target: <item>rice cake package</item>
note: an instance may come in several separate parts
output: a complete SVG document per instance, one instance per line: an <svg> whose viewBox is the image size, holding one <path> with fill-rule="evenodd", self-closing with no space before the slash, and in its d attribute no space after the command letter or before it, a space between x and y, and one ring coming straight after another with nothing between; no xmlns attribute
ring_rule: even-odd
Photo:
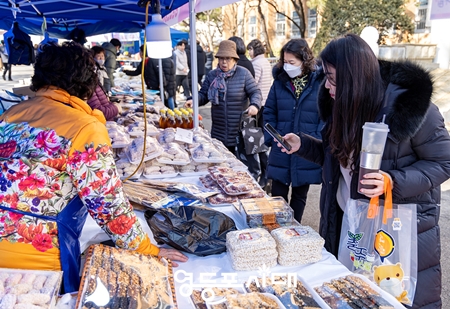
<svg viewBox="0 0 450 309"><path fill-rule="evenodd" d="M299 225L299 226L293 225L279 228L272 231L271 234L276 241L278 254L278 263L283 266L292 266L313 263L320 261L322 257L322 250L324 243L324 239L315 231L311 227Z"/></svg>
<svg viewBox="0 0 450 309"><path fill-rule="evenodd" d="M269 227L276 228L282 225L291 223L293 220L293 210L282 197L272 197L270 198L241 199L241 203L243 211L242 213L245 217L245 219L249 227Z"/></svg>
<svg viewBox="0 0 450 309"><path fill-rule="evenodd" d="M30 309L35 308L46 309L50 309L55 307L57 297L62 281L62 271L31 270L19 269L0 268L0 309L19 308Z"/></svg>
<svg viewBox="0 0 450 309"><path fill-rule="evenodd" d="M230 232L227 235L227 242L226 240L227 251L231 259L233 269L238 270L255 270L264 265L268 267L274 267L277 263L278 253L276 249L276 243L270 233L264 229L260 228L255 228L253 229L247 229Z"/></svg>

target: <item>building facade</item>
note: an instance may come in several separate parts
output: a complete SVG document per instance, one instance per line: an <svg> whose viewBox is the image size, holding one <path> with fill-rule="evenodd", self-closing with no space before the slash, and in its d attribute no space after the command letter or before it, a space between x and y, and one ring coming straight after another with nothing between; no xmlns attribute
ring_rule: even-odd
<svg viewBox="0 0 450 309"><path fill-rule="evenodd" d="M239 36L247 43L254 39L258 39L265 43L268 50L272 50L274 57L278 56L281 48L288 41L293 38L302 38L300 27L296 26L302 24L302 19L295 9L292 0L275 0L269 1L271 4L266 1L256 0L242 0L237 3L223 7L223 37L227 38L231 36ZM308 9L306 5L306 0L302 0L302 5L307 8L307 15L304 17L305 31L304 37L311 45L314 40L317 30L317 15L315 10Z"/></svg>

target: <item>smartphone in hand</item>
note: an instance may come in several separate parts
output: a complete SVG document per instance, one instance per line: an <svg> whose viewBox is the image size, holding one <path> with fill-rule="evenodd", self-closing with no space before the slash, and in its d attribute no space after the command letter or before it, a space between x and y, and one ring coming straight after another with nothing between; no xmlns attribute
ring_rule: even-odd
<svg viewBox="0 0 450 309"><path fill-rule="evenodd" d="M290 144L284 140L282 136L268 123L266 123L264 127L265 130L274 138L288 151L290 151L292 148Z"/></svg>

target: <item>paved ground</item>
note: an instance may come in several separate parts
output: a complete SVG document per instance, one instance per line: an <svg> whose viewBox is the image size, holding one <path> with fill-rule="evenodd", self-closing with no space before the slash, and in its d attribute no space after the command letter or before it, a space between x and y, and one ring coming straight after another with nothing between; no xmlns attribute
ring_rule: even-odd
<svg viewBox="0 0 450 309"><path fill-rule="evenodd" d="M441 234L442 260L441 258L443 273L442 272L443 285L442 295L443 301L443 308L450 308L450 259L447 259L450 255L450 180L442 185L441 215L440 220ZM437 69L431 72L434 78L435 86L433 97L433 101L438 105L446 120L447 127L450 129L450 70ZM317 230L319 217L319 199L320 185L312 185L308 195L307 205L302 223L310 226ZM18 81L30 78L32 74L32 68L29 66L14 66L12 73L13 82L4 81L0 79L0 89L12 90L12 88L16 86ZM203 117L203 121L206 128L210 128L211 124L210 115L210 105L199 108L199 112ZM180 99L178 103L183 103Z"/></svg>

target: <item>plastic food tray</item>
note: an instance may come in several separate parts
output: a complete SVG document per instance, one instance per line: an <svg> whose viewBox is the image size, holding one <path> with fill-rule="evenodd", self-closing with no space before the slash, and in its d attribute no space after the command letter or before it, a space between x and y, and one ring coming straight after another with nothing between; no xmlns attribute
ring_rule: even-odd
<svg viewBox="0 0 450 309"><path fill-rule="evenodd" d="M280 197L272 197L269 198L241 199L242 211L241 212L245 218L246 221L250 227L262 227L265 225L280 224L291 223L293 220L293 212L292 208L288 205L284 199Z"/></svg>
<svg viewBox="0 0 450 309"><path fill-rule="evenodd" d="M370 286L370 288L377 292L377 293L395 309L405 309L405 307L395 299L395 297L391 295L377 286L367 278L361 275L357 274L348 274L357 277L361 279ZM304 284L313 296L313 298L320 304L321 308L330 309L332 308L325 302L315 290L314 288L321 286L321 284L312 286L306 281L300 278ZM324 283L336 279L346 277L344 276L340 276L338 277L332 277L324 280ZM390 308L389 306L385 308Z"/></svg>
<svg viewBox="0 0 450 309"><path fill-rule="evenodd" d="M160 308L175 309L176 305L172 266L170 261L140 254L134 251L123 249L118 249L102 245L91 245L88 250L86 261L83 272L78 296L75 309L90 308L138 308L139 302L142 308Z"/></svg>
<svg viewBox="0 0 450 309"><path fill-rule="evenodd" d="M166 174L160 173L162 174L143 174L142 176L147 179L157 179L168 178L172 178L178 176L178 173L170 173Z"/></svg>
<svg viewBox="0 0 450 309"><path fill-rule="evenodd" d="M181 161L171 160L164 157L159 157L161 158L157 158L157 160L160 164L161 163L169 165L178 165L183 166L188 164L190 163L189 159L188 161Z"/></svg>
<svg viewBox="0 0 450 309"><path fill-rule="evenodd" d="M163 152L161 151L162 150L151 153L149 156L145 156L144 158L144 162L151 160L160 156ZM132 161L131 158L131 154L130 156L129 151L130 150L126 151L126 155L130 163L135 164L139 164L141 160Z"/></svg>
<svg viewBox="0 0 450 309"><path fill-rule="evenodd" d="M209 174L207 170L206 171L198 172L179 172L180 176L186 177L190 177L201 176Z"/></svg>
<svg viewBox="0 0 450 309"><path fill-rule="evenodd" d="M36 275L36 277L31 284L32 288L36 288L33 285L38 276L42 275L48 278L52 278L52 282L49 281L46 287L46 281L41 282L43 287L39 290L44 294L48 294L50 296L50 300L44 304L39 304L40 308L44 308L51 309L55 308L56 303L57 299L59 293L62 280L63 271L52 271L36 270L14 269L4 268L0 268L0 274L8 274L9 276L17 274L21 274L23 278L23 276L28 274L32 274ZM0 301L4 297L3 293L0 297ZM13 287L18 285L19 282L15 283ZM29 307L32 307L32 304L29 304ZM5 289L10 287L4 286ZM26 292L22 294L27 294Z"/></svg>

